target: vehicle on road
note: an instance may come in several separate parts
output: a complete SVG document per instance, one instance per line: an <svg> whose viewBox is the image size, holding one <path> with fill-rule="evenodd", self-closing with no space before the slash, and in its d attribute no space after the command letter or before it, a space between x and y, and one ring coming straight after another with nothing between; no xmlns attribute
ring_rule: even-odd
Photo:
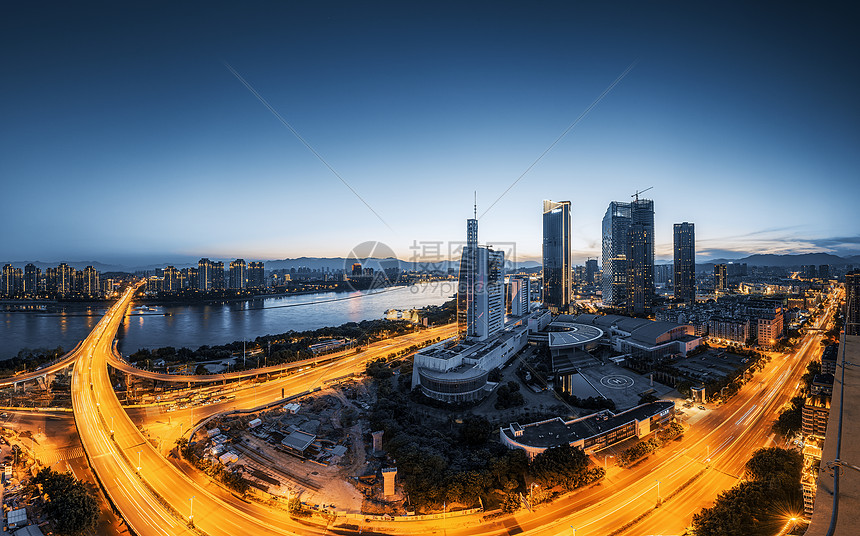
<svg viewBox="0 0 860 536"><path fill-rule="evenodd" d="M699 404L698 409L703 410L707 409L706 408L704 405L700 405Z"/></svg>

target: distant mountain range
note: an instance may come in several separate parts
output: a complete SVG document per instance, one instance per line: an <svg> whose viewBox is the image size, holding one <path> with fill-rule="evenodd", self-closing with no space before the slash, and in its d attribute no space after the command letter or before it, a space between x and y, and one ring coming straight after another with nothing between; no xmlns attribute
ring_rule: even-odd
<svg viewBox="0 0 860 536"><path fill-rule="evenodd" d="M842 266L849 265L860 266L860 255L856 255L847 257L842 257L827 253L807 253L805 254L756 254L738 259L715 259L706 263L696 263L699 265L710 265L726 263L745 263L749 266L763 266L788 267L806 265L823 265Z"/></svg>
<svg viewBox="0 0 860 536"><path fill-rule="evenodd" d="M827 253L807 253L803 254L756 254L736 259L716 259L696 265L706 267L722 263L745 263L749 266L764 266L787 267L806 265L819 265L826 264L836 266L852 265L860 267L860 255L842 257ZM354 260L342 257L300 257L295 259L265 260L266 269L287 269L305 267L315 270L326 270L333 271L350 268ZM151 271L171 264L177 268L196 267L196 262L153 263L144 265L130 265L108 264L95 261L64 261L69 265L80 270L91 265L101 272L126 272ZM366 263L373 268L399 266L401 270L414 270L416 266L414 262L390 258L380 259L372 258ZM4 261L0 265L11 264L15 267L22 268L30 262L43 270L48 267L56 267L61 261L52 262L34 261ZM541 263L534 261L526 261L513 263L506 261L506 270L532 269L541 267ZM460 262L444 260L437 263L419 263L418 267L431 266L435 269L445 270L458 268ZM224 259L226 267L231 259Z"/></svg>

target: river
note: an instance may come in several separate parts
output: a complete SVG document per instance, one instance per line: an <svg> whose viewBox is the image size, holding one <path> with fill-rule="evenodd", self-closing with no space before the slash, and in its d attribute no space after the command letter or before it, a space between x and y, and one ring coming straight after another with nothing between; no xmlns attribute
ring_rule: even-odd
<svg viewBox="0 0 860 536"><path fill-rule="evenodd" d="M118 332L120 349L125 355L141 348L155 348L167 346L197 348L203 345L216 345L244 339L251 340L262 335L282 333L291 330L300 331L340 325L344 323L383 318L385 310L418 308L429 305L440 305L449 299L456 290L456 282L447 281L372 291L335 292L273 297L250 301L209 304L153 305L133 308ZM71 348L89 333L107 309L108 305L52 304L50 312L40 311L0 312L0 360L12 357L22 348Z"/></svg>

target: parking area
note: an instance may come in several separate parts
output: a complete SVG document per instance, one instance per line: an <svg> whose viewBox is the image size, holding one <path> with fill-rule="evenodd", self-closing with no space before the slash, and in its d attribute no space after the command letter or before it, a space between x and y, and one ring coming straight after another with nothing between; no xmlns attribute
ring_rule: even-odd
<svg viewBox="0 0 860 536"><path fill-rule="evenodd" d="M699 355L675 361L672 365L692 380L696 380L706 383L720 379L739 369L744 368L747 357L735 354L723 349L711 349Z"/></svg>

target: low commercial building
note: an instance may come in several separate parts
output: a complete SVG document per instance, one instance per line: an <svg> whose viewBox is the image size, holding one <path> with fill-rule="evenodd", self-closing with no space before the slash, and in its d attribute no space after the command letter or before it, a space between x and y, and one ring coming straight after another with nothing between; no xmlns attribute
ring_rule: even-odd
<svg viewBox="0 0 860 536"><path fill-rule="evenodd" d="M572 320L577 323L597 326L605 333L611 347L615 350L629 355L635 359L659 360L672 355L684 356L701 344L701 336L696 336L693 326L673 322L659 321L615 315L602 315L582 314Z"/></svg>
<svg viewBox="0 0 860 536"><path fill-rule="evenodd" d="M502 443L511 449L523 449L530 459L547 449L563 445L568 445L589 451L599 450L632 437L642 438L674 418L675 406L673 401L662 400L638 406L617 414L607 410L573 420L566 421L560 417L523 425L516 422L500 429L500 438Z"/></svg>

